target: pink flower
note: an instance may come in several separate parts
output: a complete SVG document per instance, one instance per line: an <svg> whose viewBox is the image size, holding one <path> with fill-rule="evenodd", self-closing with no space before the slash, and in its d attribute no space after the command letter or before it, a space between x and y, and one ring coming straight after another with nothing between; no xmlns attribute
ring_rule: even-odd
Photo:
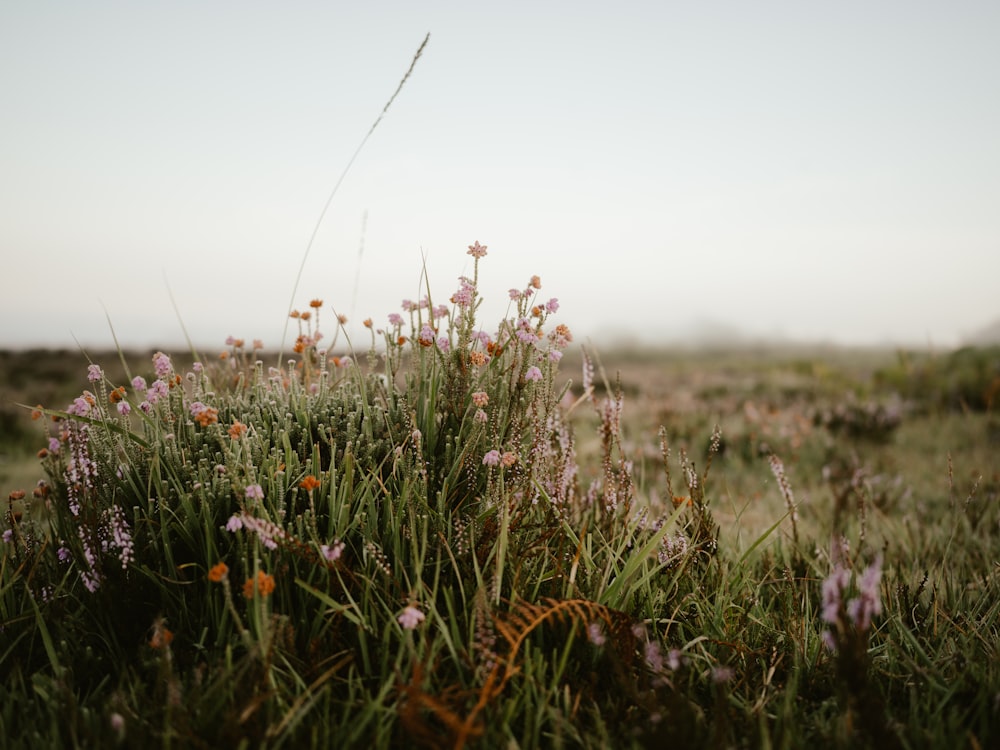
<svg viewBox="0 0 1000 750"><path fill-rule="evenodd" d="M511 300L518 301L522 298L523 294L520 290L511 288L509 291L509 296Z"/></svg>
<svg viewBox="0 0 1000 750"><path fill-rule="evenodd" d="M587 631L590 642L599 647L604 645L606 641L606 637L604 636L600 623L595 622L588 625Z"/></svg>
<svg viewBox="0 0 1000 750"><path fill-rule="evenodd" d="M133 389L138 392L143 392L147 389L147 384L144 378L140 376L135 376L131 382Z"/></svg>
<svg viewBox="0 0 1000 750"><path fill-rule="evenodd" d="M404 629L411 630L415 629L419 624L425 620L425 616L423 612L414 605L408 605L402 612L397 619L400 624Z"/></svg>
<svg viewBox="0 0 1000 750"><path fill-rule="evenodd" d="M246 499L255 499L260 500L264 498L264 493L262 487L258 484L254 484L246 487L245 492Z"/></svg>
<svg viewBox="0 0 1000 750"><path fill-rule="evenodd" d="M480 245L477 240L473 245L469 246L467 254L477 259L481 258L487 255L487 246Z"/></svg>
<svg viewBox="0 0 1000 750"><path fill-rule="evenodd" d="M488 421L488 416L486 412L482 409L478 409L474 415L474 418L477 422L484 423Z"/></svg>
<svg viewBox="0 0 1000 750"><path fill-rule="evenodd" d="M120 415L124 416L128 416L131 412L131 408L128 402L124 401L120 401L117 405L117 410Z"/></svg>
<svg viewBox="0 0 1000 750"><path fill-rule="evenodd" d="M397 313L392 313L388 315L389 323L394 326L401 326L404 322L402 316Z"/></svg>
<svg viewBox="0 0 1000 750"><path fill-rule="evenodd" d="M555 313L559 308L558 298L552 298L546 303L545 308L548 313Z"/></svg>
<svg viewBox="0 0 1000 750"><path fill-rule="evenodd" d="M471 397L474 404L478 407L483 407L487 406L489 402L489 398L488 394L484 391L478 391L473 393Z"/></svg>
<svg viewBox="0 0 1000 750"><path fill-rule="evenodd" d="M336 539L333 545L321 545L320 549L321 553L326 560L332 562L337 560L340 558L345 547L344 543Z"/></svg>
<svg viewBox="0 0 1000 750"><path fill-rule="evenodd" d="M234 533L239 530L243 528L243 524L241 516L237 514L231 517L228 521L225 528L228 532Z"/></svg>
<svg viewBox="0 0 1000 750"><path fill-rule="evenodd" d="M541 370L536 366L531 366L533 367L529 367L524 376L526 381L540 381L543 377Z"/></svg>
<svg viewBox="0 0 1000 750"><path fill-rule="evenodd" d="M88 366L88 380L92 382L100 381L103 376L103 372L100 366L96 364L92 364Z"/></svg>
<svg viewBox="0 0 1000 750"><path fill-rule="evenodd" d="M154 369L158 378L164 378L168 376L172 370L172 365L169 356L162 352L158 352L153 355Z"/></svg>
<svg viewBox="0 0 1000 750"><path fill-rule="evenodd" d="M483 464L489 466L496 466L500 463L501 455L499 451L494 449L489 451L484 455Z"/></svg>

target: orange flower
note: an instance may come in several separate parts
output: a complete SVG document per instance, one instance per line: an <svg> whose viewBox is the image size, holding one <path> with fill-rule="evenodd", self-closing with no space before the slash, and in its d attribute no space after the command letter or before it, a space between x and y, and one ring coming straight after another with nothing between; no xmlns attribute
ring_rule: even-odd
<svg viewBox="0 0 1000 750"><path fill-rule="evenodd" d="M401 346L406 343L407 339L406 337L401 335L402 336L399 336L397 340L397 344Z"/></svg>
<svg viewBox="0 0 1000 750"><path fill-rule="evenodd" d="M259 594L263 598L273 593L275 586L274 577L261 571L258 571L256 578L248 578L245 582L243 588L243 594L245 598L250 599L254 597L255 588Z"/></svg>
<svg viewBox="0 0 1000 750"><path fill-rule="evenodd" d="M537 290L541 288L540 276L536 275L532 275L530 282L530 286Z"/></svg>
<svg viewBox="0 0 1000 750"><path fill-rule="evenodd" d="M339 323L342 325L347 324L348 320L347 316L343 314L338 314L337 318L338 318Z"/></svg>
<svg viewBox="0 0 1000 750"><path fill-rule="evenodd" d="M232 440L237 440L247 432L247 426L236 420L228 430L228 434Z"/></svg>
<svg viewBox="0 0 1000 750"><path fill-rule="evenodd" d="M315 476L310 474L305 477L299 484L299 487L311 493L315 489L319 487L321 483Z"/></svg>
<svg viewBox="0 0 1000 750"><path fill-rule="evenodd" d="M218 410L213 407L207 407L199 412L194 418L202 427L206 427L210 425L218 422Z"/></svg>
<svg viewBox="0 0 1000 750"><path fill-rule="evenodd" d="M223 562L219 562L208 571L208 579L213 582L220 582L228 576L228 566Z"/></svg>
<svg viewBox="0 0 1000 750"><path fill-rule="evenodd" d="M363 321L363 325L367 328L372 328L373 323L371 318L368 318Z"/></svg>
<svg viewBox="0 0 1000 750"><path fill-rule="evenodd" d="M681 496L673 496L672 500L674 507L679 507L684 504L686 504L690 506L693 505L691 497Z"/></svg>
<svg viewBox="0 0 1000 750"><path fill-rule="evenodd" d="M301 314L298 310L292 310L289 315L289 317L293 319L297 319L300 318Z"/></svg>
<svg viewBox="0 0 1000 750"><path fill-rule="evenodd" d="M118 403L125 397L126 393L126 389L123 387L119 387L109 392L109 401L112 403Z"/></svg>
<svg viewBox="0 0 1000 750"><path fill-rule="evenodd" d="M469 359L472 364L476 366L481 366L485 364L487 360L486 356L483 352L476 350L469 353Z"/></svg>
<svg viewBox="0 0 1000 750"><path fill-rule="evenodd" d="M44 406L38 405L33 411L32 409L31 416L32 420L37 420L43 416Z"/></svg>
<svg viewBox="0 0 1000 750"><path fill-rule="evenodd" d="M162 624L162 620L154 624L152 636L149 641L150 647L156 649L165 649L170 645L173 639L174 635L171 631Z"/></svg>
<svg viewBox="0 0 1000 750"><path fill-rule="evenodd" d="M323 304L323 300L319 299L314 299L309 302L310 307L316 308L320 308Z"/></svg>

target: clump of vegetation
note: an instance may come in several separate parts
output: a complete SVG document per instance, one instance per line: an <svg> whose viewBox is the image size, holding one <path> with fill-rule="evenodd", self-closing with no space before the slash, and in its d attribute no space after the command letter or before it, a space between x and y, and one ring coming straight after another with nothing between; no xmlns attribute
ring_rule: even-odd
<svg viewBox="0 0 1000 750"><path fill-rule="evenodd" d="M299 328L292 359L269 368L259 359L260 344L231 339L224 359L181 370L167 354L154 354L151 371L114 380L96 363L88 368L89 387L64 410L44 410L47 443L40 455L47 479L8 502L0 582L0 713L8 746L503 747L799 746L812 742L845 747L953 744L956 733L983 748L1000 737L995 703L1000 695L996 632L1000 619L995 569L998 508L953 502L948 541L896 533L857 480L826 527L804 529L782 460L768 457L786 509L768 532L738 548L721 546L708 473L723 437L713 432L702 469L660 431L658 476L637 473L623 433L623 389L596 383L590 356L583 356L582 388L573 390L557 371L573 334L556 320L558 299L543 297L537 276L509 291L511 315L489 330L479 323L481 244L469 247L473 268L443 305L428 296L373 324L368 353L342 353L321 333L322 300L293 315ZM571 415L582 408L594 413L596 451L580 451Z"/></svg>
<svg viewBox="0 0 1000 750"><path fill-rule="evenodd" d="M905 398L921 402L933 407L954 410L992 411L1000 394L1000 346L985 347L964 347L944 355L934 356L926 355L922 356L901 352L895 365L880 369L876 374L876 383L894 389Z"/></svg>

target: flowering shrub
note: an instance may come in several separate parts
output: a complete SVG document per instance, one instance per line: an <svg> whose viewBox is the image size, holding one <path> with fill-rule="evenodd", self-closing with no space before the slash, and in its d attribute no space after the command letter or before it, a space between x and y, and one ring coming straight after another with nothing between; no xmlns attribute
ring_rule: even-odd
<svg viewBox="0 0 1000 750"><path fill-rule="evenodd" d="M96 363L86 368L87 388L63 410L36 410L50 418L39 457L47 476L32 492L10 495L0 546L0 703L9 746L209 746L480 747L569 745L601 747L866 745L926 745L924 715L942 716L940 738L961 727L975 745L990 746L994 706L984 685L997 685L995 659L969 659L959 685L950 686L961 655L978 653L1000 621L992 577L978 571L960 586L940 586L952 599L920 600L938 586L882 585L882 558L903 534L883 540L874 564L855 574L877 530L859 501L859 553L853 561L839 544L827 571L804 531L819 503L795 500L783 460L769 453L774 492L784 499L785 516L734 556L721 549L707 473L723 441L714 431L700 472L682 445L676 459L661 428L657 477L636 466L623 435L624 393L597 380L595 361L584 353L581 384L569 384L558 370L574 336L536 275L508 291L510 316L487 328L480 320L480 265L488 250L477 242L468 249L473 265L444 303L427 296L364 326L372 335L368 352L343 351L321 329L322 299L291 315L298 328L291 358L266 367L261 342L230 337L220 358L183 368L159 351L144 373L113 379ZM968 546L966 561L996 560L995 543L970 529L991 527L990 509L950 528L945 554ZM834 531L849 536L847 493L835 498ZM931 640L946 621L954 625L949 654L936 654ZM589 427L586 449L577 451L578 432ZM792 534L768 538L783 523ZM884 575L902 577L894 560Z"/></svg>

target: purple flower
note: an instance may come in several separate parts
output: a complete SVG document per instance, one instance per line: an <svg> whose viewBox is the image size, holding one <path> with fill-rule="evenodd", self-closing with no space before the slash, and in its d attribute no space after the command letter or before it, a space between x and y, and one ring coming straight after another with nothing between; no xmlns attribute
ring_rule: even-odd
<svg viewBox="0 0 1000 750"><path fill-rule="evenodd" d="M529 367L524 376L526 381L540 381L543 377L541 370L536 366Z"/></svg>
<svg viewBox="0 0 1000 750"><path fill-rule="evenodd" d="M600 624L595 622L596 623L590 623L587 628L588 638L592 644L599 647L604 645L606 641L606 636L604 635Z"/></svg>
<svg viewBox="0 0 1000 750"><path fill-rule="evenodd" d="M559 303L557 298L552 298L546 303L545 308L548 313L555 313L559 308Z"/></svg>
<svg viewBox="0 0 1000 750"><path fill-rule="evenodd" d="M500 463L501 455L499 451L494 449L489 451L484 455L483 464L489 466L496 466Z"/></svg>
<svg viewBox="0 0 1000 750"><path fill-rule="evenodd" d="M234 514L228 521L225 528L228 532L234 533L239 530L243 528L243 523L240 514Z"/></svg>
<svg viewBox="0 0 1000 750"><path fill-rule="evenodd" d="M390 324L394 326L401 326L404 322L402 316L395 312L388 315L388 319Z"/></svg>
<svg viewBox="0 0 1000 750"><path fill-rule="evenodd" d="M340 558L345 547L344 543L336 539L333 545L321 545L320 550L322 555L327 561L334 562Z"/></svg>
<svg viewBox="0 0 1000 750"><path fill-rule="evenodd" d="M135 376L131 382L133 389L138 392L143 392L147 389L147 384L144 378L140 376Z"/></svg>
<svg viewBox="0 0 1000 750"><path fill-rule="evenodd" d="M2 537L2 541L5 543L10 543L13 539L13 533L12 529L8 528L3 532Z"/></svg>
<svg viewBox="0 0 1000 750"><path fill-rule="evenodd" d="M127 416L131 413L131 408L128 402L124 401L120 401L117 405L117 409L119 414L123 416Z"/></svg>
<svg viewBox="0 0 1000 750"><path fill-rule="evenodd" d="M147 395L147 399L153 406L161 399L167 397L169 392L169 388L165 381L161 380L157 380L148 388Z"/></svg>
<svg viewBox="0 0 1000 750"><path fill-rule="evenodd" d="M169 356L161 352L157 352L153 356L154 369L158 378L166 378L172 372L172 365Z"/></svg>
<svg viewBox="0 0 1000 750"><path fill-rule="evenodd" d="M411 630L415 629L419 624L425 620L425 615L415 605L408 605L402 612L397 619L400 624L404 629Z"/></svg>
<svg viewBox="0 0 1000 750"><path fill-rule="evenodd" d="M418 338L419 342L425 346L429 346L434 343L434 337L435 333L429 324L424 324L421 329Z"/></svg>
<svg viewBox="0 0 1000 750"><path fill-rule="evenodd" d="M61 448L61 444L57 437L50 437L48 443L48 448L50 453L58 453Z"/></svg>
<svg viewBox="0 0 1000 750"><path fill-rule="evenodd" d="M264 497L264 493L262 487L258 484L253 484L246 487L245 492L245 498L252 500L262 500Z"/></svg>
<svg viewBox="0 0 1000 750"><path fill-rule="evenodd" d="M103 376L103 372L100 366L96 364L92 364L88 366L88 375L87 377L90 382L95 382L100 380Z"/></svg>

